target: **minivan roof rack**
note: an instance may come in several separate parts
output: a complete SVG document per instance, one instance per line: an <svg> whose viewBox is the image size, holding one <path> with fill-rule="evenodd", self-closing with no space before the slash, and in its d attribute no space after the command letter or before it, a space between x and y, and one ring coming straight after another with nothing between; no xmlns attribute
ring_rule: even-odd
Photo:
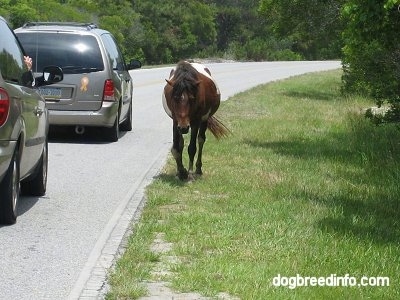
<svg viewBox="0 0 400 300"><path fill-rule="evenodd" d="M63 26L80 27L84 27L88 30L98 28L97 24L93 23L89 23L71 22L28 22L23 25L24 28L28 27L41 26Z"/></svg>

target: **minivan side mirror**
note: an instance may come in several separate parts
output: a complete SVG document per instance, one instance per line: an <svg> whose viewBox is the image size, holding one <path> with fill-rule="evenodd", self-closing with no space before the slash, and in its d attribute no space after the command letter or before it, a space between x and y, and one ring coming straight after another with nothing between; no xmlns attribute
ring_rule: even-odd
<svg viewBox="0 0 400 300"><path fill-rule="evenodd" d="M47 85L59 82L63 80L63 72L61 68L57 66L48 66L44 67L42 75L36 78L36 86L40 86Z"/></svg>
<svg viewBox="0 0 400 300"><path fill-rule="evenodd" d="M63 72L61 68L57 66L48 66L43 69L43 76L44 82L50 84L59 82L63 80Z"/></svg>
<svg viewBox="0 0 400 300"><path fill-rule="evenodd" d="M128 65L128 69L130 70L134 69L138 69L141 68L142 65L140 61L138 60L132 59Z"/></svg>

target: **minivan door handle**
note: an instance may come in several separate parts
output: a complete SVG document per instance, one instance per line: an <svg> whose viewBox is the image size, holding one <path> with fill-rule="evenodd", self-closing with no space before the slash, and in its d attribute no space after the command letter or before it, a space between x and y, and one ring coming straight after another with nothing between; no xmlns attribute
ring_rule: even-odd
<svg viewBox="0 0 400 300"><path fill-rule="evenodd" d="M39 117L43 114L44 110L43 109L39 107L35 107L34 112L35 115Z"/></svg>

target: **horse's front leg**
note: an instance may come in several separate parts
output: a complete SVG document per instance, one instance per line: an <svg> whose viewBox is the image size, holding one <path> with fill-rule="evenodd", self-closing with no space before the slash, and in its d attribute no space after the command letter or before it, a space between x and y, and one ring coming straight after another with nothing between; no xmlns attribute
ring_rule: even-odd
<svg viewBox="0 0 400 300"><path fill-rule="evenodd" d="M177 130L177 126L174 121L173 130L173 145L171 151L172 154L176 162L177 168L178 176L180 180L186 180L188 177L188 172L184 167L182 161L182 154L184 146L184 140L182 135L178 129Z"/></svg>
<svg viewBox="0 0 400 300"><path fill-rule="evenodd" d="M193 171L193 164L195 155L197 150L196 143L197 136L199 129L200 128L196 125L191 124L191 133L190 142L188 147L189 163L189 173L192 173Z"/></svg>
<svg viewBox="0 0 400 300"><path fill-rule="evenodd" d="M205 133L207 129L207 121L205 121L200 124L200 126L198 136L198 143L199 147L197 160L196 163L196 174L201 175L202 175L202 157L203 147L206 140L206 135Z"/></svg>

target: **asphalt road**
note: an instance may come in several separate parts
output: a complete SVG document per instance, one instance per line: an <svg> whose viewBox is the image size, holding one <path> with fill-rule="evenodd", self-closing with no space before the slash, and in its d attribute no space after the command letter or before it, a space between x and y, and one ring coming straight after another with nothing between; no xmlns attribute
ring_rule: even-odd
<svg viewBox="0 0 400 300"><path fill-rule="evenodd" d="M0 299L93 299L98 296L98 290L102 289L108 271L123 240L124 235L129 234L129 223L139 215L144 190L163 165L171 146L172 130L171 121L162 109L161 100L161 92L171 68L166 68L132 70L135 88L133 115L133 131L123 134L117 143L103 143L99 130L90 130L81 136L62 130L52 132L49 147L49 162L48 187L46 196L38 198L22 197L19 206L19 218L14 226L0 227ZM262 83L277 80L304 73L330 69L340 68L340 62L331 62L277 62L255 63L229 63L207 64L218 84L224 100L237 93Z"/></svg>

